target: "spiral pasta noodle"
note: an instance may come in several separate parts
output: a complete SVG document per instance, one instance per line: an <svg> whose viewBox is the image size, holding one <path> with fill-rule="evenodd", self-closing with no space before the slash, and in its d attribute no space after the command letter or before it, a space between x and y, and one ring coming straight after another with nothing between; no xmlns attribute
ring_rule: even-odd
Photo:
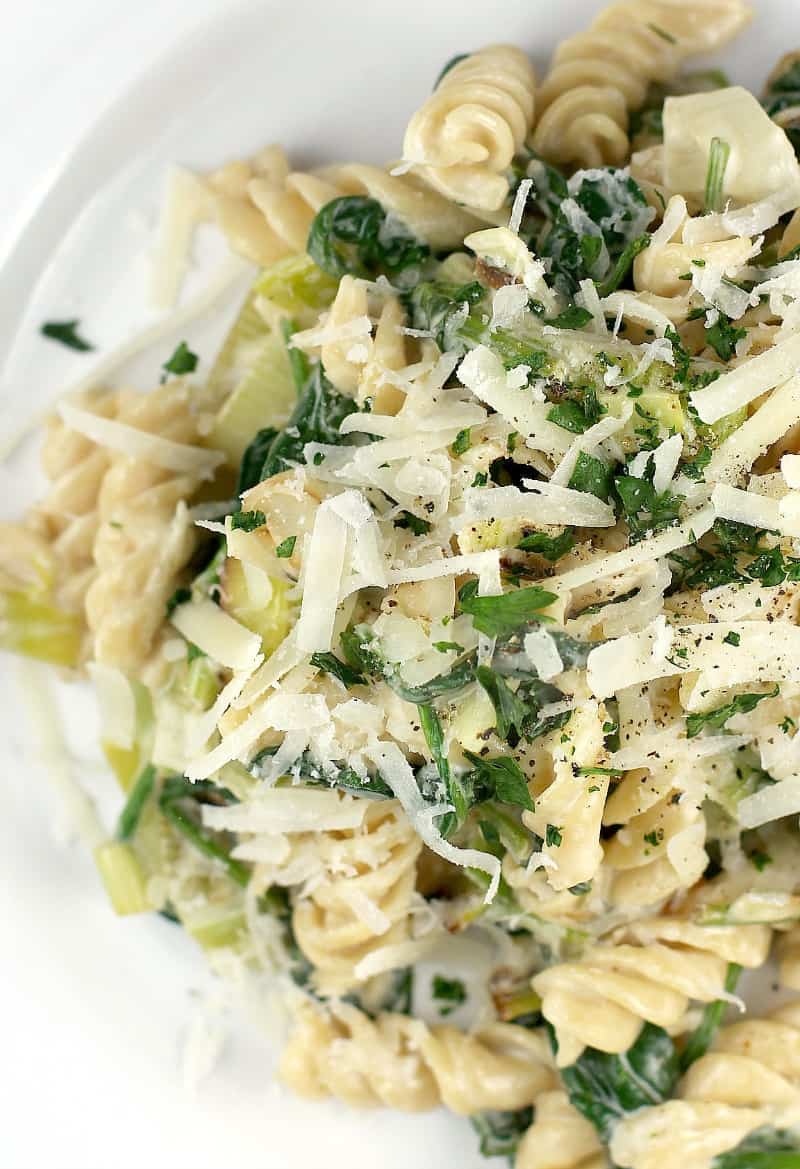
<svg viewBox="0 0 800 1169"><path fill-rule="evenodd" d="M417 238L436 250L461 246L465 235L485 221L474 213L455 206L414 174L395 174L378 167L355 163L330 165L313 172L292 172L285 153L279 146L267 147L251 159L232 162L207 178L216 217L232 248L254 263L266 266L285 256L304 252L314 216L330 201L344 195L363 195L377 200L386 211L394 215Z"/></svg>
<svg viewBox="0 0 800 1169"><path fill-rule="evenodd" d="M457 203L491 212L500 209L508 194L509 183L505 173L525 140L533 121L535 104L535 76L528 58L516 46L492 45L468 56L448 69L431 96L411 118L404 137L404 156L432 186Z"/></svg>
<svg viewBox="0 0 800 1169"><path fill-rule="evenodd" d="M613 1134L610 1149L615 1162L626 1169L680 1169L691 1155L692 1169L708 1169L714 1157L736 1147L748 1134L761 1127L790 1128L800 1123L800 1003L780 1008L764 1018L738 1022L720 1031L711 1051L692 1065L679 1087L680 1098L643 1110L621 1121Z"/></svg>
<svg viewBox="0 0 800 1169"><path fill-rule="evenodd" d="M516 1154L515 1169L606 1169L608 1162L593 1125L572 1106L565 1092L555 1090L541 1093L536 1099L534 1122L523 1137Z"/></svg>
<svg viewBox="0 0 800 1169"><path fill-rule="evenodd" d="M342 993L361 981L356 970L359 962L376 949L406 940L409 935L409 914L416 876L416 862L422 845L405 816L394 802L378 802L366 812L362 829L330 840L336 846L336 867L327 878L315 883L308 897L297 901L293 916L294 933L303 952L315 966L318 990L326 994Z"/></svg>
<svg viewBox="0 0 800 1169"><path fill-rule="evenodd" d="M146 658L164 618L164 607L195 547L195 531L188 518L185 500L193 494L198 481L188 474L178 474L124 454L114 454L104 475L96 495L97 530L93 546L94 572L85 597L87 622L94 640L95 659L126 671L135 671ZM184 444L197 440L197 424L191 410L191 388L181 381L164 384L148 394L120 394L117 418L128 425Z"/></svg>
<svg viewBox="0 0 800 1169"><path fill-rule="evenodd" d="M326 1012L305 1002L297 1012L295 1026L281 1060L281 1078L299 1095L315 1097L333 1096L352 1106L364 1108L385 1105L404 1111L426 1111L442 1104L463 1116L489 1109L514 1110L532 1104L541 1092L554 1085L555 1077L548 1043L544 1035L510 1024L495 1023L468 1035L448 1025L428 1026L405 1015L383 1013L373 1020L350 1004L339 1003Z"/></svg>
<svg viewBox="0 0 800 1169"><path fill-rule="evenodd" d="M577 1059L586 1045L610 1053L623 1053L634 1043L644 1021L669 1029L679 1026L691 1001L710 1002L723 996L728 963L735 962L749 969L765 962L770 940L770 929L759 925L702 927L684 919L663 917L639 922L627 927L619 941L594 945L577 961L554 966L533 977L532 985L542 999L542 1014L554 1025L559 1044L558 1065L567 1066Z"/></svg>
<svg viewBox="0 0 800 1169"><path fill-rule="evenodd" d="M58 415L48 421L41 459L43 469L49 481L47 493L31 512L28 524L50 544L56 565L56 600L68 610L82 612L86 591L95 574L94 543L99 525L98 500L102 483L111 461L109 453L84 436L70 429ZM75 401L83 408L104 417L114 418L119 407L116 394L95 395L85 394Z"/></svg>
<svg viewBox="0 0 800 1169"><path fill-rule="evenodd" d="M601 768L605 760L603 725L607 718L604 706L589 700L576 710L569 722L570 740L568 746L561 743L560 734L554 735L551 743L552 761L552 776L545 786L536 783L534 812L523 812L523 822L544 840L543 856L548 882L555 891L563 891L594 878L602 860L600 833L604 803L608 788L608 776L592 769ZM589 769L586 777L576 773L579 769Z"/></svg>
<svg viewBox="0 0 800 1169"><path fill-rule="evenodd" d="M681 889L691 886L702 876L708 860L705 850L705 822L697 802L681 792L673 772L668 769L649 771L637 768L624 777L607 802L603 817L604 826L621 826L614 837L604 845L604 863L614 873L608 894L611 904L628 908L641 908L661 903Z"/></svg>
<svg viewBox="0 0 800 1169"><path fill-rule="evenodd" d="M666 81L676 74L686 57L722 46L746 25L752 15L740 0L621 0L602 11L588 30L562 42L555 54L553 67L535 96L539 113L532 141L535 150L553 163L589 167L623 163L629 154L628 112L642 106L649 83Z"/></svg>

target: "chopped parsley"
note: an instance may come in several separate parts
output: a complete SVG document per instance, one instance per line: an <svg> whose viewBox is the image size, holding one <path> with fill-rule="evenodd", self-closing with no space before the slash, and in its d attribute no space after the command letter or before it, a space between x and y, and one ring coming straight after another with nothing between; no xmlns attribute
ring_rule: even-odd
<svg viewBox="0 0 800 1169"><path fill-rule="evenodd" d="M449 979L440 975L434 975L432 982L432 996L435 1002L445 1004L439 1007L439 1014L444 1017L450 1014L467 999L467 993L463 982L458 979Z"/></svg>
<svg viewBox="0 0 800 1169"><path fill-rule="evenodd" d="M430 522L416 516L412 513L407 511L402 511L399 517L394 520L394 526L401 529L407 529L417 536L424 535L431 531L432 526Z"/></svg>
<svg viewBox="0 0 800 1169"><path fill-rule="evenodd" d="M474 768L470 778L476 801L495 799L501 802L515 805L528 810L533 810L534 805L529 793L527 780L518 763L511 756L483 757L466 750L464 754Z"/></svg>
<svg viewBox="0 0 800 1169"><path fill-rule="evenodd" d="M475 629L491 638L514 633L527 623L534 621L550 620L539 613L557 599L556 595L536 585L493 596L478 596L478 581L469 581L459 590L459 600L462 611L471 615Z"/></svg>
<svg viewBox="0 0 800 1169"><path fill-rule="evenodd" d="M706 325L705 329L706 339L708 343L715 351L722 361L729 362L735 355L737 342L747 336L746 329L733 326L729 318L724 314L720 312L717 321L711 326Z"/></svg>
<svg viewBox="0 0 800 1169"><path fill-rule="evenodd" d="M41 334L49 339L56 341L68 348L81 352L93 351L94 346L83 338L78 331L80 324L79 318L69 320L45 322L40 329Z"/></svg>
<svg viewBox="0 0 800 1169"><path fill-rule="evenodd" d="M181 341L167 361L161 366L164 372L161 380L165 382L169 374L177 376L184 375L192 372L196 369L198 362L198 356L190 350L185 341Z"/></svg>
<svg viewBox="0 0 800 1169"><path fill-rule="evenodd" d="M571 531L567 528L557 536L552 537L540 532L531 533L523 537L518 544L518 548L523 551L536 553L551 562L555 562L569 552L575 546L575 540Z"/></svg>
<svg viewBox="0 0 800 1169"><path fill-rule="evenodd" d="M563 839L561 828L548 823L546 826L545 840L545 844L550 847L560 847Z"/></svg>
<svg viewBox="0 0 800 1169"><path fill-rule="evenodd" d="M710 729L722 729L730 718L739 713L750 713L764 699L777 696L779 692L779 687L777 683L772 691L757 694L749 693L736 695L730 703L706 713L688 715L686 719L687 729L687 737L692 738L696 736L706 727Z"/></svg>
<svg viewBox="0 0 800 1169"><path fill-rule="evenodd" d="M266 523L266 517L264 511L257 510L241 511L233 513L231 517L231 527L235 530L242 530L248 532L252 531L262 526Z"/></svg>
<svg viewBox="0 0 800 1169"><path fill-rule="evenodd" d="M276 546L275 551L277 557L283 559L291 558L293 554L297 539L296 534L288 537Z"/></svg>
<svg viewBox="0 0 800 1169"><path fill-rule="evenodd" d="M572 489L594 495L603 501L608 502L613 484L613 470L608 464L583 451L580 451L567 486Z"/></svg>
<svg viewBox="0 0 800 1169"><path fill-rule="evenodd" d="M457 457L465 453L471 447L471 428L466 428L459 431L451 446L451 451L453 455Z"/></svg>

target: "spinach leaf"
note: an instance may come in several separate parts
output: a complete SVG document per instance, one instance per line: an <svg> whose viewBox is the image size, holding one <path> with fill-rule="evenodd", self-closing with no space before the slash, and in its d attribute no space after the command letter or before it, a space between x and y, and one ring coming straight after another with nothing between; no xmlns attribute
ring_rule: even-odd
<svg viewBox="0 0 800 1169"><path fill-rule="evenodd" d="M182 776L174 776L164 783L159 798L159 807L166 820L187 839L193 847L210 859L217 861L225 868L229 877L243 888L248 884L251 872L250 867L232 857L230 849L223 842L225 834L213 832L202 825L199 807L204 803L230 803L234 801L230 793L208 781L191 782Z"/></svg>
<svg viewBox="0 0 800 1169"><path fill-rule="evenodd" d="M267 450L258 481L262 481L294 465L303 463L304 446L308 443L337 444L343 441L339 429L343 419L357 409L355 401L351 398L339 393L328 380L321 365L317 364L312 370L298 401L287 426L275 436Z"/></svg>
<svg viewBox="0 0 800 1169"><path fill-rule="evenodd" d="M533 802L530 796L526 778L515 759L507 756L483 757L466 750L464 754L475 769L469 774L469 782L472 789L474 802L482 802L494 799L502 803L512 804L533 811Z"/></svg>
<svg viewBox="0 0 800 1169"><path fill-rule="evenodd" d="M733 1149L717 1155L712 1162L712 1169L800 1169L800 1137L794 1132L766 1127L762 1127L752 1132Z"/></svg>
<svg viewBox="0 0 800 1169"><path fill-rule="evenodd" d="M547 414L547 419L557 425L573 433L582 434L597 420L589 417L584 409L577 401L568 400L559 403L551 407Z"/></svg>
<svg viewBox="0 0 800 1169"><path fill-rule="evenodd" d="M394 794L392 789L380 775L362 777L344 762L327 762L323 765L317 762L307 750L300 757L290 769L293 774L310 786L342 789L353 794L392 798ZM276 754L278 747L270 747L259 753L249 764L249 768L254 775L261 777L261 761Z"/></svg>
<svg viewBox="0 0 800 1169"><path fill-rule="evenodd" d="M192 598L192 592L190 588L186 587L177 587L167 601L165 607L165 617L169 618L176 608L181 605L188 603Z"/></svg>
<svg viewBox="0 0 800 1169"><path fill-rule="evenodd" d="M261 482L261 474L268 452L279 433L275 428L267 427L258 431L246 449L240 464L237 485L237 496Z"/></svg>
<svg viewBox="0 0 800 1169"><path fill-rule="evenodd" d="M92 351L95 347L78 334L80 321L76 318L68 321L52 321L43 323L40 329L42 335L76 351L83 352Z"/></svg>
<svg viewBox="0 0 800 1169"><path fill-rule="evenodd" d="M609 1142L615 1125L619 1120L641 1108L659 1104L670 1096L680 1074L679 1062L674 1042L662 1028L646 1022L635 1043L623 1055L611 1055L588 1047L574 1064L562 1070L562 1077L571 1102L596 1128L604 1144Z"/></svg>
<svg viewBox="0 0 800 1169"><path fill-rule="evenodd" d="M486 291L478 281L462 285L440 281L420 282L405 298L413 328L430 332L439 347L443 352L457 347L456 333L464 318L464 306L470 309L481 302Z"/></svg>
<svg viewBox="0 0 800 1169"><path fill-rule="evenodd" d="M389 216L377 200L360 195L347 195L336 198L321 208L312 222L307 243L308 253L317 266L330 275L339 278L348 274L372 280L380 274L395 274L411 266L416 266L429 255L429 248L418 240L393 216Z"/></svg>
<svg viewBox="0 0 800 1169"><path fill-rule="evenodd" d="M747 333L746 329L733 326L730 319L724 314L720 312L717 320L712 326L705 325L705 334L707 342L716 352L722 361L729 362L735 355L735 348L738 341L746 337Z"/></svg>
<svg viewBox="0 0 800 1169"><path fill-rule="evenodd" d="M597 287L598 295L602 298L609 296L619 288L628 275L636 257L649 246L650 237L647 233L637 237L629 242L617 258L613 267L606 278Z"/></svg>
<svg viewBox="0 0 800 1169"><path fill-rule="evenodd" d="M770 82L768 90L764 97L763 104L768 114L772 117L784 110L800 106L800 61L791 59L788 69ZM785 128L787 135L793 146L796 153L800 154L800 124L794 123Z"/></svg>
<svg viewBox="0 0 800 1169"><path fill-rule="evenodd" d="M722 999L709 1003L704 1009L700 1024L690 1035L680 1056L680 1067L683 1074L697 1059L702 1057L709 1049L729 1004ZM726 992L731 993L735 990L742 969L739 964L729 963L724 986Z"/></svg>
<svg viewBox="0 0 800 1169"><path fill-rule="evenodd" d="M463 982L458 979L449 979L440 975L434 975L432 982L432 997L435 1002L445 1004L439 1007L440 1016L445 1017L453 1012L457 1007L465 1002L467 998L467 993Z"/></svg>
<svg viewBox="0 0 800 1169"><path fill-rule="evenodd" d="M469 809L469 795L462 778L454 775L449 765L443 731L438 716L430 705L422 704L418 708L422 729L445 793L454 810L444 815L440 822L441 835L446 836L463 823Z"/></svg>
<svg viewBox="0 0 800 1169"><path fill-rule="evenodd" d="M388 685L400 698L418 705L431 702L445 694L454 693L461 690L473 681L476 655L472 654L457 664L447 673L438 675L424 683L414 686L407 685L397 670L385 668L383 675Z"/></svg>
<svg viewBox="0 0 800 1169"><path fill-rule="evenodd" d="M518 589L514 591L494 596L478 596L478 582L470 581L459 590L459 602L462 611L472 616L473 624L478 631L490 637L502 636L516 632L527 623L535 621L539 622L551 620L539 612L557 600L556 595L536 585Z"/></svg>
<svg viewBox="0 0 800 1169"><path fill-rule="evenodd" d="M522 365L527 366L530 371L530 376L539 376L544 374L550 358L545 350L535 347L535 342L517 337L506 329L499 328L484 336L485 343L500 359L505 369L510 370ZM469 330L469 325L465 325L465 331Z"/></svg>
<svg viewBox="0 0 800 1169"><path fill-rule="evenodd" d="M534 186L530 193L530 199L534 201L545 220L554 220L560 211L562 203L570 196L567 179L555 168L537 156L533 156L527 166L527 177L533 179Z"/></svg>
<svg viewBox="0 0 800 1169"><path fill-rule="evenodd" d="M568 181L568 199L562 199L552 218L552 223L541 245L540 254L551 259L551 279L556 289L569 300L573 300L582 280L589 277L612 292L624 280L636 255L648 244L649 237L644 234L654 215L637 183L624 172L613 168L601 168L586 172L579 172Z"/></svg>
<svg viewBox="0 0 800 1169"><path fill-rule="evenodd" d="M613 484L613 469L606 463L583 451L580 451L568 483L569 488L595 495L604 502L608 502Z"/></svg>
<svg viewBox="0 0 800 1169"><path fill-rule="evenodd" d="M523 537L518 544L518 548L523 551L536 553L551 562L555 562L572 550L575 544L574 536L569 528L565 528L558 536L552 537L540 532L531 533Z"/></svg>
<svg viewBox="0 0 800 1169"><path fill-rule="evenodd" d="M397 528L410 530L414 535L419 536L427 533L431 531L432 525L429 521L422 519L407 511L402 511L399 517L394 520L394 526Z"/></svg>
<svg viewBox="0 0 800 1169"><path fill-rule="evenodd" d="M764 699L778 696L780 686L776 684L773 690L765 693L753 693L736 695L731 702L706 713L686 715L687 738L694 738L706 727L713 729L721 729L731 717L739 713L750 713Z"/></svg>
<svg viewBox="0 0 800 1169"><path fill-rule="evenodd" d="M505 1156L512 1158L516 1152L522 1137L533 1122L533 1107L528 1107L515 1111L504 1112L496 1111L487 1111L474 1114L469 1117L470 1122L478 1135L480 1152L487 1157Z"/></svg>
<svg viewBox="0 0 800 1169"><path fill-rule="evenodd" d="M438 87L445 76L457 65L468 58L469 53L460 53L455 55L450 59L445 64L437 77L433 87L434 91Z"/></svg>
<svg viewBox="0 0 800 1169"><path fill-rule="evenodd" d="M495 727L498 737L515 745L523 735L526 722L530 713L528 705L518 693L511 690L508 684L500 674L486 665L481 665L475 669L475 678L487 693L495 710L496 722Z"/></svg>
<svg viewBox="0 0 800 1169"><path fill-rule="evenodd" d="M555 317L547 320L546 324L555 328L576 330L582 328L592 320L592 314L586 309L572 304Z"/></svg>
<svg viewBox="0 0 800 1169"><path fill-rule="evenodd" d="M156 777L156 769L149 763L140 773L129 793L126 802L118 820L116 833L117 839L124 841L129 840L134 834L138 825L143 810L153 791Z"/></svg>
<svg viewBox="0 0 800 1169"><path fill-rule="evenodd" d="M354 670L363 675L376 675L381 676L383 672L383 662L374 643L374 636L370 628L362 625L343 631L340 637L340 643L347 662Z"/></svg>
<svg viewBox="0 0 800 1169"><path fill-rule="evenodd" d="M566 711L559 714L550 716L534 721L526 726L526 739L530 742L549 733L556 730L563 729L567 724L571 716L571 711Z"/></svg>
<svg viewBox="0 0 800 1169"><path fill-rule="evenodd" d="M272 885L258 898L258 908L260 912L271 915L281 924L282 943L288 963L288 973L293 982L313 995L314 991L310 984L314 968L297 943L293 927L293 907L288 889L278 885Z"/></svg>
<svg viewBox="0 0 800 1169"><path fill-rule="evenodd" d="M364 675L343 662L332 653L328 652L316 652L311 655L310 661L312 665L330 674L341 682L347 688L357 685L362 685L366 683Z"/></svg>

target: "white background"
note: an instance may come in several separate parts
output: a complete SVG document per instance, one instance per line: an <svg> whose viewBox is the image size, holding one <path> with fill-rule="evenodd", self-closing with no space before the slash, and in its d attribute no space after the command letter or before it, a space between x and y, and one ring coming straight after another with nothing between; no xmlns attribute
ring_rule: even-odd
<svg viewBox="0 0 800 1169"><path fill-rule="evenodd" d="M65 154L79 141L103 107L119 95L136 75L177 40L208 17L231 6L226 0L65 0L0 0L2 19L2 42L0 49L0 140L2 147L0 194L0 257Z"/></svg>

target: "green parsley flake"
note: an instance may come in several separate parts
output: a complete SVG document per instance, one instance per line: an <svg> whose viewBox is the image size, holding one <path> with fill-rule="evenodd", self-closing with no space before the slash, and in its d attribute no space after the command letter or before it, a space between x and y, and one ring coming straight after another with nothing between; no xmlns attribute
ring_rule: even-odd
<svg viewBox="0 0 800 1169"><path fill-rule="evenodd" d="M283 559L291 558L293 554L297 538L296 534L288 537L276 546L275 552L277 557Z"/></svg>

